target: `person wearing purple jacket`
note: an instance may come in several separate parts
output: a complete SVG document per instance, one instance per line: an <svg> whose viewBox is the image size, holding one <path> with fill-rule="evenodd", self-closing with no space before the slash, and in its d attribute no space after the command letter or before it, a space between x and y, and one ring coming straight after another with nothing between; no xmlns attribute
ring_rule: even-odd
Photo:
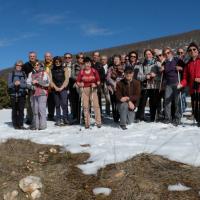
<svg viewBox="0 0 200 200"><path fill-rule="evenodd" d="M176 57L173 56L173 53L171 48L165 48L163 51L164 56L165 54L166 59L163 64L161 68L161 71L163 71L166 84L165 93L165 118L164 123L172 123L176 126L178 126L180 123L181 116L181 112L179 104L179 91L177 88L178 82L179 84L179 79L178 77L183 70L183 68L182 61ZM171 107L172 105L172 101L175 105L174 106L174 115L172 118L172 111Z"/></svg>

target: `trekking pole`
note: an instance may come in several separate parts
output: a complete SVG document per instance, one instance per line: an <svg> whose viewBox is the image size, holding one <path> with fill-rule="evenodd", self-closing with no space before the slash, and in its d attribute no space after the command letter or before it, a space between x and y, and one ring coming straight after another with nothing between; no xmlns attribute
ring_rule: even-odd
<svg viewBox="0 0 200 200"><path fill-rule="evenodd" d="M80 129L79 129L81 132L82 128L82 111L83 107L82 98L83 88L80 88L80 92L79 101L80 105L79 112L79 117L80 117L79 121Z"/></svg>
<svg viewBox="0 0 200 200"><path fill-rule="evenodd" d="M90 111L91 109L90 114L90 118L92 119L93 118L92 115L94 111L93 104L93 92L94 90L92 86L91 88L91 107Z"/></svg>
<svg viewBox="0 0 200 200"><path fill-rule="evenodd" d="M182 102L183 104L182 99L182 94L180 89L179 96L181 108L181 120L183 116L183 106ZM180 74L178 70L178 82L180 85Z"/></svg>

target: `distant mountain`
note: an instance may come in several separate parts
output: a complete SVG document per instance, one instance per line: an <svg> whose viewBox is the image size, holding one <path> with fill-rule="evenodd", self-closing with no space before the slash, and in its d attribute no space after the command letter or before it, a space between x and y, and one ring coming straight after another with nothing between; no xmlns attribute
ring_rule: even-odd
<svg viewBox="0 0 200 200"><path fill-rule="evenodd" d="M152 49L162 49L166 47L170 47L174 50L175 50L180 47L183 48L187 48L188 44L193 41L200 45L200 30L195 30L188 32L179 34L163 37L158 38L129 44L103 49L98 50L101 54L105 54L109 56L116 54L127 53L131 51L131 50L135 50L141 55L145 49L149 48ZM88 53L92 53L92 50L91 52Z"/></svg>
<svg viewBox="0 0 200 200"><path fill-rule="evenodd" d="M180 47L185 48L186 48L189 43L193 41L200 45L200 30L196 30L188 32L174 35L148 40L135 43L128 44L109 48L102 49L98 49L99 52L106 55L111 56L115 54L127 53L131 51L131 50L135 50L138 51L139 55L142 55L142 52L147 48L156 49L154 48L162 49L165 47L170 47L175 50ZM12 69L13 68L6 68L8 69L0 70L0 77L5 78L7 78L8 74ZM86 54L91 55L92 51L88 52L86 52Z"/></svg>

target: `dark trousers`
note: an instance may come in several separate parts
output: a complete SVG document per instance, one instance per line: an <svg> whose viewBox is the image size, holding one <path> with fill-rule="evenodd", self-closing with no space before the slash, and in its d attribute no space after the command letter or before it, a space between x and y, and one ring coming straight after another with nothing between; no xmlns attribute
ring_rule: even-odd
<svg viewBox="0 0 200 200"><path fill-rule="evenodd" d="M196 92L195 93L191 95L192 109L194 117L198 124L199 122L200 124L200 93Z"/></svg>
<svg viewBox="0 0 200 200"><path fill-rule="evenodd" d="M155 120L155 116L158 105L158 101L159 91L158 89L145 89L143 90L142 90L140 99L137 113L137 119L144 120L145 108L148 98L149 98L150 115L151 122Z"/></svg>
<svg viewBox="0 0 200 200"><path fill-rule="evenodd" d="M67 90L63 89L65 90L63 90L60 92L58 92L54 91L54 98L56 110L56 121L61 120L62 118L61 113L61 109L62 107L62 111L63 119L67 119L68 117L68 103L67 98L68 100L68 94Z"/></svg>
<svg viewBox="0 0 200 200"><path fill-rule="evenodd" d="M23 126L24 114L25 101L25 97L11 97L12 114L12 122L14 127L19 127Z"/></svg>
<svg viewBox="0 0 200 200"><path fill-rule="evenodd" d="M71 112L73 119L77 119L77 121L80 121L80 97L76 89L77 88L70 88L69 99L70 104L71 108Z"/></svg>
<svg viewBox="0 0 200 200"><path fill-rule="evenodd" d="M115 93L111 94L113 93L110 93L110 96L112 108L112 112L113 118L115 122L118 122L120 117L117 106L117 101Z"/></svg>
<svg viewBox="0 0 200 200"><path fill-rule="evenodd" d="M54 95L52 91L50 91L48 95L47 101L48 113L48 118L54 119L52 118L54 118L55 106Z"/></svg>

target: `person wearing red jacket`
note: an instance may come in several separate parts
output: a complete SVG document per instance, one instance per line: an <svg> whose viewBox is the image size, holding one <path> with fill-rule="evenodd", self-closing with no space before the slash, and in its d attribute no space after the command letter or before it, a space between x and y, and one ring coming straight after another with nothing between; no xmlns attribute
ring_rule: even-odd
<svg viewBox="0 0 200 200"><path fill-rule="evenodd" d="M98 128L101 128L101 117L100 110L97 93L97 88L100 84L100 78L98 72L93 68L92 67L92 61L89 57L85 57L84 60L84 67L79 73L77 79L77 84L81 89L81 95L84 113L85 123L85 127L86 129L90 127L90 105L92 106L94 111L95 117L95 121Z"/></svg>
<svg viewBox="0 0 200 200"><path fill-rule="evenodd" d="M192 104L192 108L194 117L196 120L199 127L200 127L200 62L199 49L197 45L193 42L188 46L187 52L189 53L189 54L191 58L184 69L183 78L181 82L178 86L179 90L180 89L183 87L189 86Z"/></svg>

